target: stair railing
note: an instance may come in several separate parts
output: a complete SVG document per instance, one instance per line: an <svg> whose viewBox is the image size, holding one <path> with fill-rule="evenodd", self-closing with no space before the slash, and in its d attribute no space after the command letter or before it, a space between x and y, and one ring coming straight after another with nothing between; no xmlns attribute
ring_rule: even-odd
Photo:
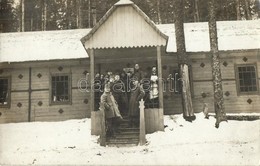
<svg viewBox="0 0 260 166"><path fill-rule="evenodd" d="M140 114L140 127L139 140L139 144L141 145L145 145L146 141L145 134L145 121L144 108L145 108L144 104L144 100L143 99L139 102Z"/></svg>
<svg viewBox="0 0 260 166"><path fill-rule="evenodd" d="M106 127L105 112L105 108L103 103L100 103L100 109L101 113L100 115L101 125L100 123L101 127L100 142L101 147L102 146L106 146Z"/></svg>

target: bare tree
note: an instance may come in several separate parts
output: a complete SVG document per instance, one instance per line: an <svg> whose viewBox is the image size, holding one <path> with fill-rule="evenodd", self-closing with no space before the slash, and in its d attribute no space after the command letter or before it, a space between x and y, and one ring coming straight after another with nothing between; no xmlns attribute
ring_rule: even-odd
<svg viewBox="0 0 260 166"><path fill-rule="evenodd" d="M252 20L252 18L250 6L250 1L248 0L244 0L245 6L244 5L246 18L248 20Z"/></svg>
<svg viewBox="0 0 260 166"><path fill-rule="evenodd" d="M237 20L241 20L241 16L240 5L240 0L236 0L236 8Z"/></svg>
<svg viewBox="0 0 260 166"><path fill-rule="evenodd" d="M42 11L42 30L45 31L46 31L47 23L47 4L46 0L42 0L41 6L42 5L41 7Z"/></svg>
<svg viewBox="0 0 260 166"><path fill-rule="evenodd" d="M180 74L182 81L182 94L183 112L183 116L186 120L190 121L195 120L195 117L192 104L191 93L190 87L189 72L189 67L188 62L189 64L189 58L187 54L186 53L185 41L184 32L184 24L183 26L184 18L183 19L184 12L183 8L184 10L183 0L175 0L175 29L177 48L178 59Z"/></svg>
<svg viewBox="0 0 260 166"><path fill-rule="evenodd" d="M20 29L21 32L24 32L25 28L25 17L24 8L25 10L24 0L20 0L21 8L21 13L20 26L21 26Z"/></svg>
<svg viewBox="0 0 260 166"><path fill-rule="evenodd" d="M212 71L213 79L214 99L214 107L216 115L216 120L215 127L218 128L221 121L226 121L226 116L224 108L224 101L223 94L222 81L220 65L220 60L218 47L217 34L216 16L215 5L215 0L209 0L209 31L210 39L211 55Z"/></svg>
<svg viewBox="0 0 260 166"><path fill-rule="evenodd" d="M82 6L81 0L77 0L76 3L76 7L77 13L76 18L77 20L76 25L77 23L77 28L82 28L83 27L82 24L82 15L81 4Z"/></svg>
<svg viewBox="0 0 260 166"><path fill-rule="evenodd" d="M162 22L161 14L160 7L160 0L157 0L157 14L158 20L158 24L161 24Z"/></svg>
<svg viewBox="0 0 260 166"><path fill-rule="evenodd" d="M198 5L198 0L194 0L194 22L199 22L200 21L200 17Z"/></svg>

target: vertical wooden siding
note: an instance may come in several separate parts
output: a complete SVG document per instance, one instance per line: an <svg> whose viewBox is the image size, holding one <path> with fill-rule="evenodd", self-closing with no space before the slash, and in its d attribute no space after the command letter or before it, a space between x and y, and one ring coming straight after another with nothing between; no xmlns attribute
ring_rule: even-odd
<svg viewBox="0 0 260 166"><path fill-rule="evenodd" d="M166 39L164 38L152 28L138 12L131 6L120 6L115 10L93 35L85 44L86 48L115 48L134 47L149 46L166 45Z"/></svg>

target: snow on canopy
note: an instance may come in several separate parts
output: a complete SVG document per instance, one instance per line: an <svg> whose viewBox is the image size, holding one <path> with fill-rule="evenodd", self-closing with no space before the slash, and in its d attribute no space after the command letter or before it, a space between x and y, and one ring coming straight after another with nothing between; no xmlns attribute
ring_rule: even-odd
<svg viewBox="0 0 260 166"><path fill-rule="evenodd" d="M44 31L38 32L8 33L4 33L0 34L0 62L13 62L36 61L63 59L70 59L87 58L88 55L83 46L80 39L90 32L91 29L78 29L76 30ZM260 49L260 20L252 20L248 21L223 21L217 23L218 33L219 50L222 51L243 50L252 49ZM187 23L184 25L185 29L185 34L186 48L187 52L206 52L210 51L209 33L207 21L202 23ZM174 24L162 24L157 26L160 31L169 37L166 50L168 52L176 52L176 45Z"/></svg>
<svg viewBox="0 0 260 166"><path fill-rule="evenodd" d="M87 58L88 56L80 40L80 39L90 31L90 29L76 29L78 30L48 31L33 32L13 33L4 33L0 34L0 62L12 62L33 61L55 60L58 59L70 59Z"/></svg>

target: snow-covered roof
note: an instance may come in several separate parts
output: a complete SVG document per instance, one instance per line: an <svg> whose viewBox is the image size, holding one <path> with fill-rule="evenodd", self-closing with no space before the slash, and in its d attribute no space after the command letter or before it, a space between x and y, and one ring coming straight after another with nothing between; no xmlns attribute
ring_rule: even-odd
<svg viewBox="0 0 260 166"><path fill-rule="evenodd" d="M83 46L80 39L90 32L91 29L77 29L75 30L47 31L35 32L13 33L4 33L0 34L0 62L11 62L34 61L64 59L76 59L89 57ZM260 20L252 20L250 21L223 21L217 23L218 29L219 50L223 51L236 50L260 49ZM207 21L202 23L185 23L185 32L186 48L187 52L206 52L210 51L209 34ZM176 52L175 31L174 24L162 24L157 26L160 30L160 31L169 36L167 48L166 52Z"/></svg>
<svg viewBox="0 0 260 166"><path fill-rule="evenodd" d="M4 33L0 34L0 62L12 62L33 61L55 60L58 59L70 59L87 58L88 56L80 40L80 39L90 31L90 29L76 29L78 30L48 31L33 32L13 33Z"/></svg>
<svg viewBox="0 0 260 166"><path fill-rule="evenodd" d="M259 49L260 49L260 20L251 20L249 21L223 21L217 22L219 51L223 51L234 50ZM201 22L199 23L185 23L184 28L185 34L186 52L206 52L210 51L210 46L208 22ZM162 24L157 27L169 37L168 43L166 51L169 52L177 52L176 46L175 29L174 24Z"/></svg>

